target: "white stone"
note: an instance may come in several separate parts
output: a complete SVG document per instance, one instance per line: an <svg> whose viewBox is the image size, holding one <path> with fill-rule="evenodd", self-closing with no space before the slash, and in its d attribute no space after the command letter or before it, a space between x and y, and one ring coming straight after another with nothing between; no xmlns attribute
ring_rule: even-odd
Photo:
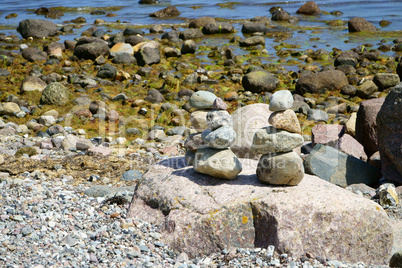
<svg viewBox="0 0 402 268"><path fill-rule="evenodd" d="M272 95L270 100L269 109L272 111L283 111L291 108L293 104L293 97L290 91L286 90L282 90L276 92Z"/></svg>

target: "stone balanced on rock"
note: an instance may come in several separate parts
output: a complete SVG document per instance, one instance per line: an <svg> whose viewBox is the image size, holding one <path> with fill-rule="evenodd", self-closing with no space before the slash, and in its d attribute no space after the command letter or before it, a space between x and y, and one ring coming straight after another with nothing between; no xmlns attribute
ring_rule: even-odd
<svg viewBox="0 0 402 268"><path fill-rule="evenodd" d="M257 154L262 154L259 160L256 172L259 180L263 183L277 185L298 185L304 176L304 171L303 162L300 156L292 150L302 145L303 139L299 122L297 116L291 108L293 104L293 97L289 90L282 90L274 93L271 98L269 109L274 112L270 116L268 122L272 125L259 129L254 135L251 150Z"/></svg>
<svg viewBox="0 0 402 268"><path fill-rule="evenodd" d="M240 162L233 152L229 148L236 138L236 134L233 128L233 121L230 115L226 110L227 106L221 98L215 98L212 104L213 109L206 113L206 123L208 128L204 130L201 134L202 145L197 148L193 162L194 169L198 172L222 179L235 179L242 169L242 166ZM185 144L188 146L193 141L199 138L194 135L187 140ZM199 100L205 94L207 98L210 92L196 92L200 94L195 97ZM189 103L192 107L197 106L191 98ZM202 103L206 103L203 99Z"/></svg>

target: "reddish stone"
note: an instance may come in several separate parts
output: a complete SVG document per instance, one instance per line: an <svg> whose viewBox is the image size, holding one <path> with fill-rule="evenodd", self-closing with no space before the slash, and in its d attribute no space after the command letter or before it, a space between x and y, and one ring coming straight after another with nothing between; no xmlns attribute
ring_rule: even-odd
<svg viewBox="0 0 402 268"><path fill-rule="evenodd" d="M81 117L90 118L92 117L92 113L88 110L90 109L80 109L76 111L75 110L74 115L75 115L80 118Z"/></svg>
<svg viewBox="0 0 402 268"><path fill-rule="evenodd" d="M160 152L166 155L179 155L179 154L178 150L176 146L168 146L170 147L166 147L160 150Z"/></svg>
<svg viewBox="0 0 402 268"><path fill-rule="evenodd" d="M338 141L335 146L335 148L347 154L355 157L361 160L366 161L367 161L367 156L364 151L364 147L355 139L350 135L348 134L344 134Z"/></svg>
<svg viewBox="0 0 402 268"><path fill-rule="evenodd" d="M317 144L322 144L326 145L331 146L333 147L344 133L345 132L344 127L345 126L339 125L330 125L318 124L312 128L312 142L313 146Z"/></svg>
<svg viewBox="0 0 402 268"><path fill-rule="evenodd" d="M119 118L119 113L117 111L113 110L112 110L108 112L107 111L106 118L106 119L110 121L110 122L114 122L118 120Z"/></svg>

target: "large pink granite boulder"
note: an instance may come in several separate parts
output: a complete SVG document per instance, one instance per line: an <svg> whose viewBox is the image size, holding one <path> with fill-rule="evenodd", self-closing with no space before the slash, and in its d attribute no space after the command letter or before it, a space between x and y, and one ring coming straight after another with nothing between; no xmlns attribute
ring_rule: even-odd
<svg viewBox="0 0 402 268"><path fill-rule="evenodd" d="M222 251L222 248L237 247L245 248L274 246L277 253L286 253L290 256L298 257L307 253L313 256L350 262L364 261L366 265L387 264L390 258L393 241L393 233L389 218L383 209L374 202L359 196L314 176L308 175L296 186L290 187L268 186L260 183L255 174L257 161L249 159L241 159L243 170L236 179L227 181L196 173L193 168L186 165L183 157L164 160L151 166L139 184L129 208L127 217L135 217L159 226L162 234L162 241L178 252L186 252L191 258Z"/></svg>

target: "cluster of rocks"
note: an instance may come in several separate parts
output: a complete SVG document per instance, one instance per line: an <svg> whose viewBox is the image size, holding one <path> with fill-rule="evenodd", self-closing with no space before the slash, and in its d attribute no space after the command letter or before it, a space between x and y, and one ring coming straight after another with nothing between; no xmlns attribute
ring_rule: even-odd
<svg viewBox="0 0 402 268"><path fill-rule="evenodd" d="M263 183L277 185L296 185L304 178L304 171L303 162L299 155L293 150L303 144L303 138L300 134L301 130L299 122L295 113L291 108L293 104L293 97L290 91L286 90L282 90L274 93L271 98L269 108L273 112L268 119L270 126L259 129L254 135L251 150L257 154L262 154L259 160L256 173L259 180Z"/></svg>
<svg viewBox="0 0 402 268"><path fill-rule="evenodd" d="M204 109L193 112L192 116L194 125L199 131L200 123L205 126L205 123L208 128L199 133L194 134L187 139L185 143L185 148L189 150L186 156L188 164L193 165L195 170L198 172L225 179L235 179L242 169L242 165L233 152L229 148L236 138L236 133L233 129L233 121L230 115L226 110L227 106L225 102L220 98L218 98L212 93L204 91L198 91L190 97L190 104L193 108ZM206 117L199 120L194 120L197 112ZM212 108L214 110L204 110Z"/></svg>

